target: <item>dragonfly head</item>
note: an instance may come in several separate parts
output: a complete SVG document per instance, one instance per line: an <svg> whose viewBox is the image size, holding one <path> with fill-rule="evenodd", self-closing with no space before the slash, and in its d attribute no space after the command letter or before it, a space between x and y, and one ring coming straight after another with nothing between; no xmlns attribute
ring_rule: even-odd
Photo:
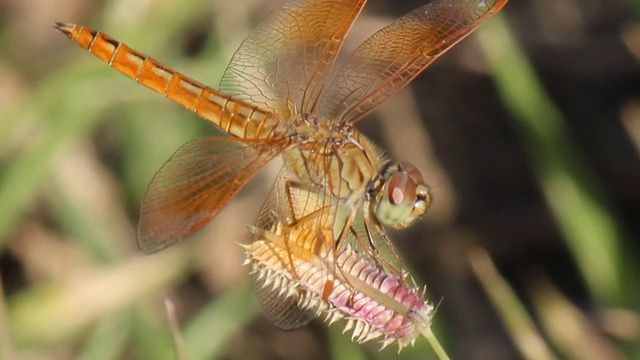
<svg viewBox="0 0 640 360"><path fill-rule="evenodd" d="M417 220L426 212L431 200L429 190L420 171L413 164L406 162L400 162L395 164L389 164L382 173L382 182L374 195L373 210L378 221L383 225L399 229L407 227Z"/></svg>

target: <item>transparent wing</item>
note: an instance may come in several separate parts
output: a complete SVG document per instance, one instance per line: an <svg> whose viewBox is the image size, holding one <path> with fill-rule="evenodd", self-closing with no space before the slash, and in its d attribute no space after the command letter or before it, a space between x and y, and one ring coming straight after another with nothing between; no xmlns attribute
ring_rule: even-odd
<svg viewBox="0 0 640 360"><path fill-rule="evenodd" d="M194 140L181 147L158 172L149 185L142 204L138 233L139 247L146 253L155 252L177 242L203 227L259 169L280 152L285 145L285 141L276 139L262 140L250 140L231 137L208 137Z"/></svg>
<svg viewBox="0 0 640 360"><path fill-rule="evenodd" d="M321 114L338 122L355 122L366 115L405 86L437 58L476 29L501 9L508 0L436 0L407 14L379 31L358 47L330 85L320 108Z"/></svg>
<svg viewBox="0 0 640 360"><path fill-rule="evenodd" d="M352 24L364 5L365 0L293 0L286 3L258 26L241 45L234 55L221 81L220 87L221 91L277 113L283 119L289 119L294 113L309 112L314 109L346 35Z"/></svg>
<svg viewBox="0 0 640 360"><path fill-rule="evenodd" d="M299 270L310 264L315 264L324 262L319 256L326 258L333 239L331 232L333 222L331 218L335 208L332 204L337 204L337 199L322 194L319 187L302 183L284 166L273 186L260 212L256 226L253 230L255 236L249 252L252 265L252 274L257 297L264 314L278 327L285 330L292 330L303 326L316 317L317 309L305 301L314 297L307 287L296 285L303 275ZM316 266L319 270L315 277L320 280L326 276L326 266Z"/></svg>

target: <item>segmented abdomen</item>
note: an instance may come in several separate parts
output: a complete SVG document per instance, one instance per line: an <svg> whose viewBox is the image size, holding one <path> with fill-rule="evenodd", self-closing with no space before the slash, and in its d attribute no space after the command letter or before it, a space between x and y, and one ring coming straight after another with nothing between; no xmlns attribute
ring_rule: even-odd
<svg viewBox="0 0 640 360"><path fill-rule="evenodd" d="M141 84L161 94L192 111L203 118L213 123L231 135L243 138L265 138L273 136L274 129L278 122L272 113L233 98L198 82L160 63L154 59L132 49L126 45L88 27L72 24L57 23L56 28L65 34L72 40L105 62L110 66Z"/></svg>

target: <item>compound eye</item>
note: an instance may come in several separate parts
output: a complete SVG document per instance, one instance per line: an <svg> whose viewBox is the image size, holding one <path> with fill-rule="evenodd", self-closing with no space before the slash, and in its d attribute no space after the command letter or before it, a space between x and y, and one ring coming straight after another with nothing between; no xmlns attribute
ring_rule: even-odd
<svg viewBox="0 0 640 360"><path fill-rule="evenodd" d="M391 203L395 205L405 203L409 204L414 202L416 197L417 185L412 177L405 172L398 172L391 176L391 177L388 181L387 195Z"/></svg>
<svg viewBox="0 0 640 360"><path fill-rule="evenodd" d="M420 170L412 164L408 162L400 162L399 165L403 172L404 172L413 180L415 184L423 184L424 182L424 178Z"/></svg>

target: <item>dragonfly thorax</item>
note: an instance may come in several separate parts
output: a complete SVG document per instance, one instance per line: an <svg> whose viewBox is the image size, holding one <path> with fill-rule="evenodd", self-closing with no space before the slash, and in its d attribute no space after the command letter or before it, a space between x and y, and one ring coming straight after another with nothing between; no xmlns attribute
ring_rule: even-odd
<svg viewBox="0 0 640 360"><path fill-rule="evenodd" d="M350 123L341 123L329 121L322 119L310 114L301 114L293 121L286 123L286 132L291 139L299 145L306 145L307 147L318 146L318 151L323 151L330 154L336 146L340 146L352 139L356 130Z"/></svg>
<svg viewBox="0 0 640 360"><path fill-rule="evenodd" d="M291 144L285 151L283 157L286 165L302 182L313 184L325 191L340 199L362 199L365 194L367 185L377 176L380 168L379 157L373 145L350 124L332 122L309 115L302 115L288 125L288 131Z"/></svg>

